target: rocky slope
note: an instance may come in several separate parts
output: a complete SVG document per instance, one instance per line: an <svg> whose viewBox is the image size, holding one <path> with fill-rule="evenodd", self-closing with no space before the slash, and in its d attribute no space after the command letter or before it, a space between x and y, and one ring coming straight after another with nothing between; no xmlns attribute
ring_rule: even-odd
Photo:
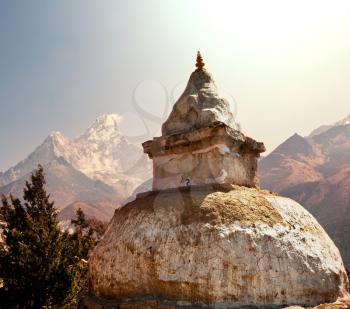
<svg viewBox="0 0 350 309"><path fill-rule="evenodd" d="M88 201L100 210L95 215L100 219L107 219L102 215L106 212L108 217L111 217L116 206L116 202L121 200L122 198L115 189L98 180L94 180L90 178L70 165L63 157L53 160L44 166L47 185L47 189L51 197L55 202L55 207L60 210L64 209L68 205L76 201ZM26 180L30 178L30 174L28 174L23 177L0 188L0 194L4 194L7 195L12 194L18 197L22 197Z"/></svg>
<svg viewBox="0 0 350 309"><path fill-rule="evenodd" d="M335 242L342 253L345 264L350 267L350 167L350 116L330 126L323 126L315 130L307 137L302 137L296 134L289 138L266 157L260 161L261 187L274 191L297 200L311 212L325 228Z"/></svg>
<svg viewBox="0 0 350 309"><path fill-rule="evenodd" d="M208 185L140 194L136 200L117 210L103 238L94 250L89 262L91 291L96 296L126 303L132 298L131 308L141 308L150 300L156 301L157 305L149 308L176 308L182 305L215 308L241 308L245 306L254 306L254 308L279 308L283 305L304 305L311 306L326 302L333 302L338 298L346 295L347 278L339 252L317 221L299 204L287 198L279 197L257 189L228 185Z"/></svg>
<svg viewBox="0 0 350 309"><path fill-rule="evenodd" d="M30 174L39 164L43 165L47 180L47 188L60 210L77 202L83 202L94 206L94 211L87 208L96 217L105 220L112 216L114 208L130 195L136 187L151 176L151 166L141 147L131 143L122 135L119 129L120 117L116 114L100 116L85 133L73 140L68 139L58 132L51 133L40 146L35 149L27 158L5 172L0 174L0 193L7 194L11 193L21 197L24 183L29 178Z"/></svg>

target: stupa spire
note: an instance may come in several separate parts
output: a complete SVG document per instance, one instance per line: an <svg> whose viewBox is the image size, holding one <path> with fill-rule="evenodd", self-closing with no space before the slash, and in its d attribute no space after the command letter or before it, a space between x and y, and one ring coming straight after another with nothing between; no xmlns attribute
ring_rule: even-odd
<svg viewBox="0 0 350 309"><path fill-rule="evenodd" d="M201 55L200 51L197 51L196 63L196 67L201 70L205 65L205 62L204 64L203 59Z"/></svg>

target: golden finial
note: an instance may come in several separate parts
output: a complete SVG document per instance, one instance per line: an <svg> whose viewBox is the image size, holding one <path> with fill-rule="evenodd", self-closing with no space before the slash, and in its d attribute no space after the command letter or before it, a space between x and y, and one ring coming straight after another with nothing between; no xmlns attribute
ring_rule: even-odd
<svg viewBox="0 0 350 309"><path fill-rule="evenodd" d="M204 66L205 64L203 61L203 59L199 50L197 53L196 63L196 67L201 70Z"/></svg>

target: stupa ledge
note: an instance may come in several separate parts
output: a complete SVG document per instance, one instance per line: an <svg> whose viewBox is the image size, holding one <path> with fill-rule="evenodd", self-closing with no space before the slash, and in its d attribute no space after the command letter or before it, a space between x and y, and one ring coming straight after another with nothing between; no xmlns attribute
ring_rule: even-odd
<svg viewBox="0 0 350 309"><path fill-rule="evenodd" d="M223 123L217 122L209 126L201 128L185 133L174 134L169 136L165 136L155 137L151 140L146 141L142 144L144 151L151 158L173 154L182 154L188 152L204 152L213 146L218 145L224 145L232 151L241 154L250 154L258 156L266 150L264 144L244 135L243 133L230 127Z"/></svg>

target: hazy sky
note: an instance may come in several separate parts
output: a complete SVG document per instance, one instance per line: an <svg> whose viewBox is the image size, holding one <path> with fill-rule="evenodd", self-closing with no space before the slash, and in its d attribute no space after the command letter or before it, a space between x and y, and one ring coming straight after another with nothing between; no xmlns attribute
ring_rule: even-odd
<svg viewBox="0 0 350 309"><path fill-rule="evenodd" d="M337 121L350 113L350 1L280 1L259 1L129 0L119 1L57 0L0 0L0 170L4 170L25 157L52 131L59 131L71 138L81 134L97 116L106 113L124 114L123 130L130 135L141 135L146 133L142 120L153 130L161 126L158 119L181 91L194 67L195 53L199 48L202 52L207 69L211 72L224 96L237 104L233 107L245 133L265 143L269 151L295 132L305 135L321 124ZM143 108L148 114L139 111Z"/></svg>

